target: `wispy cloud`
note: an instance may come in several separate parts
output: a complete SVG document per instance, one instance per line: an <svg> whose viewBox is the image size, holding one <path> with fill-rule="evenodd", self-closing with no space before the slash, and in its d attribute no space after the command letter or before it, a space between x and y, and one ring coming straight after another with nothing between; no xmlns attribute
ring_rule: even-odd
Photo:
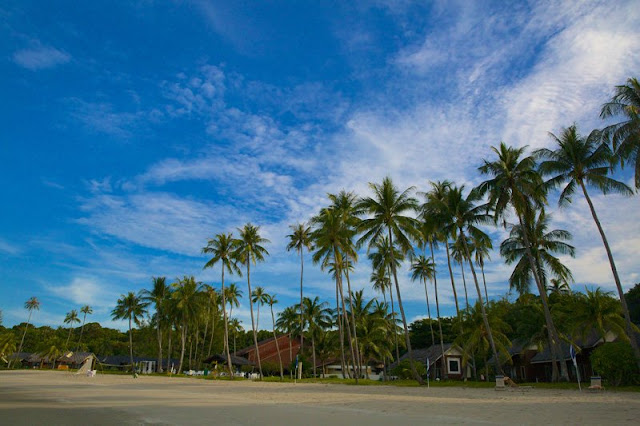
<svg viewBox="0 0 640 426"><path fill-rule="evenodd" d="M16 255L20 254L22 250L16 245L5 240L1 238L0 239L0 253L2 253L10 255Z"/></svg>
<svg viewBox="0 0 640 426"><path fill-rule="evenodd" d="M48 46L40 45L39 42L32 47L19 50L13 53L13 60L16 64L33 71L51 68L67 63L71 60L71 55L64 51Z"/></svg>
<svg viewBox="0 0 640 426"><path fill-rule="evenodd" d="M88 305L99 308L114 307L114 297L118 294L108 290L111 288L93 277L75 277L71 282L65 285L57 286L48 285L47 288L51 293L61 298L72 302L78 305Z"/></svg>

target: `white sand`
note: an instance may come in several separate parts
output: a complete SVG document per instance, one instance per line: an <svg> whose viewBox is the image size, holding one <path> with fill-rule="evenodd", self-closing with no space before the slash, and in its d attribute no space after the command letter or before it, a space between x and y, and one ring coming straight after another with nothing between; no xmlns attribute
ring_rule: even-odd
<svg viewBox="0 0 640 426"><path fill-rule="evenodd" d="M606 391L595 393L585 391L533 389L526 391L496 391L492 389L452 388L404 388L389 386L354 386L315 384L264 383L239 380L235 382L140 376L137 380L128 376L102 375L92 378L76 376L70 373L45 371L0 372L0 424L60 425L91 424L215 424L352 425L356 424L396 426L414 424L639 424L640 393Z"/></svg>

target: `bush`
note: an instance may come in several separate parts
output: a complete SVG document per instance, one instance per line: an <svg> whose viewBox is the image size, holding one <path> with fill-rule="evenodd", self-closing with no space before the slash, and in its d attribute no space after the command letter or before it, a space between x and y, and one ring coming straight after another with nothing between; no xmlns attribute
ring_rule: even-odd
<svg viewBox="0 0 640 426"><path fill-rule="evenodd" d="M411 368L410 360L406 359L402 361L392 370L392 374L399 377L401 379L413 379ZM423 378L426 374L426 367L421 362L413 361L416 368L418 374Z"/></svg>
<svg viewBox="0 0 640 426"><path fill-rule="evenodd" d="M613 386L633 384L639 383L639 373L634 354L630 344L627 342L615 342L613 343L607 343L594 350L590 357L593 371L599 374Z"/></svg>
<svg viewBox="0 0 640 426"><path fill-rule="evenodd" d="M279 376L280 374L280 366L278 362L267 361L263 361L265 362L262 362L262 370L264 375L267 376Z"/></svg>

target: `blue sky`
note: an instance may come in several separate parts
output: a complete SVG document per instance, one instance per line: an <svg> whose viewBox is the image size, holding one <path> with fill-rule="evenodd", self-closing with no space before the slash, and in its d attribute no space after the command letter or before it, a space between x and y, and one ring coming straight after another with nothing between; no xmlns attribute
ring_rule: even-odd
<svg viewBox="0 0 640 426"><path fill-rule="evenodd" d="M367 183L391 176L399 186L427 190L429 180L449 179L469 187L481 181L477 168L501 140L513 145L551 146L549 135L575 122L584 134L604 124L598 116L601 104L610 98L613 88L640 70L640 8L635 1L599 2L540 1L532 2L402 1L284 2L146 1L129 2L5 1L0 4L0 196L5 204L0 212L0 305L6 326L25 320L24 300L36 295L43 305L33 319L36 324L61 325L65 312L88 303L95 308L91 320L123 328L108 317L120 294L149 287L151 276L177 277L188 274L208 283L218 283L219 270L201 271L205 260L199 251L215 233L232 231L249 221L260 226L272 256L254 268L253 282L278 295L281 308L294 302L298 283L298 258L285 250L288 225L308 219L327 203L325 195L345 189L368 195ZM573 232L577 258L566 260L576 277L575 289L594 284L614 290L606 258L585 203L577 196L572 206L559 211L551 199L553 225ZM626 288L640 280L638 198L593 195ZM410 320L425 316L424 292L409 280L404 269L400 283ZM495 252L486 270L491 297L506 295L509 269ZM331 301L333 282L307 259L306 292ZM439 285L444 315L454 312L449 282L439 253ZM363 259L356 269L353 284L371 296L368 263ZM248 306L244 300L237 314L248 327ZM491 229L498 240L506 231ZM244 279L230 278L245 289ZM630 182L626 170L617 177Z"/></svg>

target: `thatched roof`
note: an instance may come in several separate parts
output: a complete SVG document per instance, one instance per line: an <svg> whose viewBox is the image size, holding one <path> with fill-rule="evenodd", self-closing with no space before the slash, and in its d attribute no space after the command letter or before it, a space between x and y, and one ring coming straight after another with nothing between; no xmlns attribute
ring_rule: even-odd
<svg viewBox="0 0 640 426"><path fill-rule="evenodd" d="M68 351L56 360L61 363L70 364L79 364L83 363L86 359L90 357L97 358L93 353L89 352L74 352Z"/></svg>

